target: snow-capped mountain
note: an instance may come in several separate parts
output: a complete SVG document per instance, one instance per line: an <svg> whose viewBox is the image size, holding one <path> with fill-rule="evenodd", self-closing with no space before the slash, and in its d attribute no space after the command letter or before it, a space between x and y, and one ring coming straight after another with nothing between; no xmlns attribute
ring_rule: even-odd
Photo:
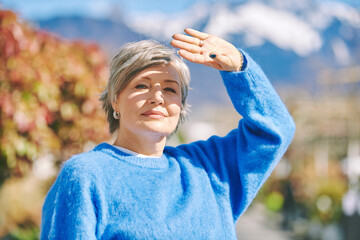
<svg viewBox="0 0 360 240"><path fill-rule="evenodd" d="M240 35L243 36L242 42L245 47L261 46L267 42L274 44L278 48L295 52L298 56L307 56L320 50L326 40L322 35L325 30L330 27L334 21L340 21L344 26L348 28L360 29L360 14L359 10L345 3L332 1L317 1L305 0L301 1L287 0L275 0L271 1L248 1L242 4L236 5L232 5L221 2L212 5L208 3L200 2L195 4L190 8L181 14L150 13L135 15L125 23L136 31L155 38L169 39L174 32L180 32L186 27L190 26L199 27L206 32L230 39ZM348 37L343 35L348 33L341 31L339 38Z"/></svg>
<svg viewBox="0 0 360 240"><path fill-rule="evenodd" d="M185 27L191 27L226 38L237 46L246 50L257 60L272 81L277 86L302 86L308 88L314 88L319 74L324 69L346 67L360 64L360 9L340 1L290 0L261 0L256 1L241 1L241 3L232 3L220 2L213 4L200 1L181 13L171 14L160 12L121 14L115 13L111 14L111 18L103 20L77 17L67 17L38 21L40 27L60 34L69 38L82 38L97 41L108 51L110 56L125 42L151 38L168 43L174 33L182 32ZM196 101L200 101L217 103L227 101L225 90L216 71L194 64L190 64ZM219 89L224 93L219 95Z"/></svg>

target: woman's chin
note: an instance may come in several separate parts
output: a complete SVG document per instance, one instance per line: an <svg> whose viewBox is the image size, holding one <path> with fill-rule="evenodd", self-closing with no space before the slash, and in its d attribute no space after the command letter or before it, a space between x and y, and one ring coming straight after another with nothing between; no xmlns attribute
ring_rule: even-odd
<svg viewBox="0 0 360 240"><path fill-rule="evenodd" d="M169 126L169 125L158 123L160 122L151 121L153 122L149 122L142 124L142 131L146 132L150 132L152 133L166 136L171 134L175 129L176 126L172 127Z"/></svg>
<svg viewBox="0 0 360 240"><path fill-rule="evenodd" d="M166 119L150 119L152 120L143 121L141 125L142 125L142 127L145 131L149 131L163 135L170 135L175 130L177 123L177 121L170 122Z"/></svg>

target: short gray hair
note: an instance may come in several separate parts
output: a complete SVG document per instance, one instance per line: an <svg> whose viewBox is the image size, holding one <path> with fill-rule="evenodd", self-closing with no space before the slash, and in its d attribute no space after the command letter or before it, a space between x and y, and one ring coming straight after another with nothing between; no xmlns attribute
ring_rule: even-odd
<svg viewBox="0 0 360 240"><path fill-rule="evenodd" d="M127 43L120 50L118 54L113 57L110 66L110 74L107 85L100 98L104 110L109 124L109 131L112 135L119 127L119 120L113 117L113 111L112 103L115 102L117 97L120 93L133 78L142 71L153 66L172 63L178 72L180 78L181 98L181 103L182 103L179 122L175 130L176 131L180 123L184 122L188 107L186 101L190 80L190 75L188 67L184 62L181 57L178 56L174 50L158 42L151 40L143 40L143 41Z"/></svg>

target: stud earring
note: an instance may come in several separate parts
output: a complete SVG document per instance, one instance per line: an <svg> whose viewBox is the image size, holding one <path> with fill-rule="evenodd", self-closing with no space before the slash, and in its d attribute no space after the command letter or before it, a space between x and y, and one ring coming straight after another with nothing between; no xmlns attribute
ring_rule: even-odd
<svg viewBox="0 0 360 240"><path fill-rule="evenodd" d="M120 113L114 110L113 113L114 120L115 119L119 119L120 117Z"/></svg>

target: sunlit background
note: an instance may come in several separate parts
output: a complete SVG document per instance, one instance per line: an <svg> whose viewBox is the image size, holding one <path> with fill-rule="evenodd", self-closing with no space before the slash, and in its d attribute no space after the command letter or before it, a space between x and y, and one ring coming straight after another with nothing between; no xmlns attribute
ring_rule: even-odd
<svg viewBox="0 0 360 240"><path fill-rule="evenodd" d="M236 228L239 239L246 240L268 239L285 240L359 240L360 233L360 0L354 0L185 0L181 1L69 0L56 1L38 0L0 0L0 239L38 239L42 205L45 195L57 175L61 163L74 154L90 149L100 142L111 141L103 113L100 109L98 98L107 81L109 60L124 43L152 38L169 45L172 34L182 32L185 27L190 27L223 37L248 53L261 65L293 116L297 126L295 138L284 157L247 212L239 220ZM240 118L233 108L218 72L207 67L189 63L192 79L189 101L192 109L187 121L169 141L171 145L207 138L213 134L224 135L236 126Z"/></svg>

